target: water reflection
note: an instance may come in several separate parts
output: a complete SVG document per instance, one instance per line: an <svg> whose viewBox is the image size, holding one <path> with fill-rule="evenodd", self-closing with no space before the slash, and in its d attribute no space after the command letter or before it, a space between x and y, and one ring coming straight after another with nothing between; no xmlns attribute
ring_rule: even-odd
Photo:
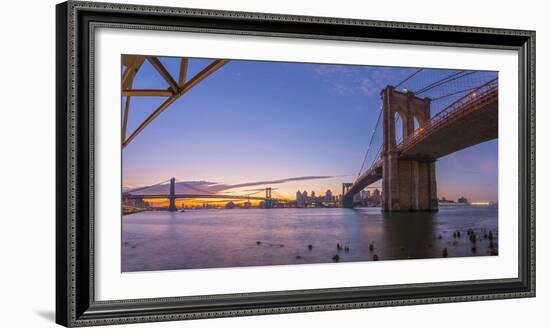
<svg viewBox="0 0 550 328"><path fill-rule="evenodd" d="M369 261L376 257L381 260L431 258L441 258L446 248L448 257L496 254L498 247L498 209L494 208L459 207L455 208L442 208L439 212L405 213L381 213L379 208L351 209L336 208L328 209L270 209L199 210L180 213L158 212L145 212L123 216L123 245L122 249L123 271L139 271L290 264L321 263L333 262L336 254L339 262ZM476 236L475 249L472 253L472 244L467 235L467 231L475 231ZM493 249L489 247L489 240L483 237L489 230L494 234ZM458 230L462 232L460 239L455 235Z"/></svg>
<svg viewBox="0 0 550 328"><path fill-rule="evenodd" d="M438 237L435 233L436 221L436 212L425 212L423 213L415 212L409 213L384 213L382 222L383 230L384 257L390 259L419 258L438 257L441 253L437 254L433 244Z"/></svg>

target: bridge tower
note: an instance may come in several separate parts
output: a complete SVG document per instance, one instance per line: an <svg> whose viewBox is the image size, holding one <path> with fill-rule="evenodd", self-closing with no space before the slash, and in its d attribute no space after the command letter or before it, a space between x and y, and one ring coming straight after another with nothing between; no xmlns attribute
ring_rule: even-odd
<svg viewBox="0 0 550 328"><path fill-rule="evenodd" d="M175 194L175 178L171 178L170 181L170 191L169 200L170 202L168 210L172 212L177 211L177 208L175 202L176 201Z"/></svg>
<svg viewBox="0 0 550 328"><path fill-rule="evenodd" d="M410 158L406 159L399 158L396 141L396 131L395 116L399 115L402 122L402 134L404 143L415 134L414 123L415 118L419 125L419 133L430 124L430 98L418 98L411 92L399 92L392 86L388 86L382 91L383 111L383 165L382 181L383 187L383 211L429 211L438 209L436 186L435 159L427 157Z"/></svg>
<svg viewBox="0 0 550 328"><path fill-rule="evenodd" d="M348 190L350 189L353 184L354 183L342 183L342 198L341 202L342 202L341 206L347 208L352 208L353 206L353 195L347 195Z"/></svg>
<svg viewBox="0 0 550 328"><path fill-rule="evenodd" d="M264 208L272 208L273 206L273 202L271 192L272 194L272 189L271 187L267 187L265 190L265 195Z"/></svg>

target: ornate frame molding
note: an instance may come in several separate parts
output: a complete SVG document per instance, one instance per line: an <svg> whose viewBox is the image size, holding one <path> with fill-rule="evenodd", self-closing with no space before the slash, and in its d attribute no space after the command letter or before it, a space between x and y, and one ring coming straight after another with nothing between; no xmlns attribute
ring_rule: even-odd
<svg viewBox="0 0 550 328"><path fill-rule="evenodd" d="M535 32L531 31L334 18L223 11L89 2L85 1L70 1L57 5L56 85L57 131L56 177L57 236L56 321L63 326L83 326L283 313L484 300L535 296ZM412 44L518 50L520 67L519 98L519 191L520 252L519 257L520 276L516 279L507 279L327 289L184 297L98 301L94 300L94 215L93 211L94 193L93 169L94 149L93 126L94 122L93 75L95 30L101 27L113 28L238 34L271 37L285 37Z"/></svg>

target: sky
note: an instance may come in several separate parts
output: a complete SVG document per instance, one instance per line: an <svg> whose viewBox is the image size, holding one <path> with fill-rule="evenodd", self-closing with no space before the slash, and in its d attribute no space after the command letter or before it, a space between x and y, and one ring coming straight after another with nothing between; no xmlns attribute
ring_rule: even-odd
<svg viewBox="0 0 550 328"><path fill-rule="evenodd" d="M375 135L363 170L372 162L381 139L381 129L375 129L381 106L380 91L388 84L395 85L417 71L417 68L403 68L231 60L180 98L143 130L123 151L123 188L133 188L153 184L173 177L197 188L241 194L245 190L270 186L277 189L278 194L294 199L297 190L324 194L329 188L335 194L340 194L343 182L353 182L360 171L371 136ZM493 140L460 151L439 159L436 163L438 198L456 199L465 195L470 201L498 201L498 140ZM132 97L128 125L129 134L166 98L156 97ZM478 72L449 83L448 87L432 90L423 94L433 99L497 77L497 72ZM134 81L133 89L164 89L169 86L146 60ZM400 87L410 90L417 90L457 71L449 70L424 69ZM161 57L160 60L177 81L180 58ZM208 59L189 59L188 79L212 61ZM458 95L432 102L432 116L462 95Z"/></svg>

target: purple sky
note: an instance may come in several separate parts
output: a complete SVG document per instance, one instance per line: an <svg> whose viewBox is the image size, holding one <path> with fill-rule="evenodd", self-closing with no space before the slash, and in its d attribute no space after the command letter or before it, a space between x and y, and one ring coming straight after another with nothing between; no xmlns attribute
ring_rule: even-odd
<svg viewBox="0 0 550 328"><path fill-rule="evenodd" d="M181 181L206 181L211 184L226 185L251 184L257 187L274 186L281 195L293 196L297 190L320 193L330 189L336 194L340 193L342 182L353 182L358 173L381 107L380 90L389 84L395 84L417 70L413 68L402 68L247 61L232 60L178 100L155 120L123 150L123 187L129 188L153 184L174 177ZM438 196L454 200L463 195L472 201L498 201L498 140L493 140L449 155L437 161ZM128 129L129 133L165 99L155 97L133 97ZM134 89L166 88L167 84L146 60L134 82ZM427 69L403 86L413 90L453 73L449 70ZM449 90L458 90L497 76L495 72L480 72L451 84ZM192 76L212 61L191 58L188 76ZM160 58L172 75L177 76L180 62L178 58ZM432 115L457 98L450 97L433 103ZM286 179L312 176L325 176L325 178L299 179L290 181ZM434 98L442 94L432 93L422 95ZM381 137L376 135L374 143L380 144ZM235 187L232 192L239 193L240 189ZM273 180L286 180L276 184Z"/></svg>

